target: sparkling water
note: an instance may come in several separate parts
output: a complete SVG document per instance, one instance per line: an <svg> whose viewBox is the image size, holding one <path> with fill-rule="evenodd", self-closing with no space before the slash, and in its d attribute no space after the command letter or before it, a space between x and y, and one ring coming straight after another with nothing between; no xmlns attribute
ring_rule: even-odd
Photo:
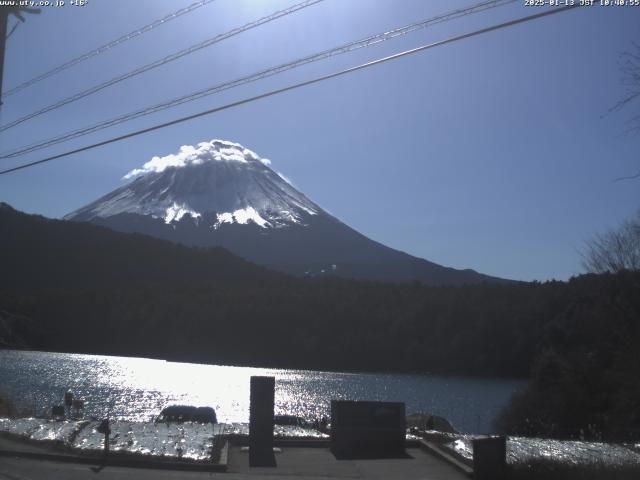
<svg viewBox="0 0 640 480"><path fill-rule="evenodd" d="M61 404L64 393L70 388L76 397L85 399L85 417L103 417L140 422L150 421L168 404L183 404L214 407L219 423L247 423L249 416L249 382L252 375L267 375L276 377L275 406L276 414L291 414L311 420L330 415L330 399L397 401L405 402L407 413L426 412L445 417L462 432L492 433L492 423L499 410L507 404L512 393L524 385L523 381L487 378L426 375L361 373L345 373L239 367L172 362L142 358L39 352L0 350L0 389L14 401L18 408L33 414L49 413L52 405Z"/></svg>

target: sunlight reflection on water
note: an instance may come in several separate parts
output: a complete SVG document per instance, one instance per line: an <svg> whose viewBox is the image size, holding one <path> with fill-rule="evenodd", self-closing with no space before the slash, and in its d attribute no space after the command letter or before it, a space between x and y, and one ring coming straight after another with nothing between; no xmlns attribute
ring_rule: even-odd
<svg viewBox="0 0 640 480"><path fill-rule="evenodd" d="M37 414L61 402L64 392L71 388L76 398L86 399L85 415L100 417L105 415L131 421L149 421L167 404L205 405L214 407L220 423L248 422L249 394L249 378L254 375L271 375L276 377L276 414L294 414L310 420L329 415L330 399L347 399L401 401L407 404L407 413L423 411L440 415L451 420L456 427L464 431L491 432L491 421L516 389L522 385L523 381L422 375L358 374L236 367L171 362L139 358L36 352L0 351L0 384L17 402L19 406Z"/></svg>

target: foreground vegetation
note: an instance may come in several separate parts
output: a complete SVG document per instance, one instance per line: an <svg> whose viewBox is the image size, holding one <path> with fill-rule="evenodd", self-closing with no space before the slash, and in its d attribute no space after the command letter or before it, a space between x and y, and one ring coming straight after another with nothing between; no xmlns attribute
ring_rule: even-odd
<svg viewBox="0 0 640 480"><path fill-rule="evenodd" d="M640 273L622 272L614 275L586 276L572 281L582 283L582 288L565 305L562 313L545 322L543 341L533 359L530 380L525 390L517 394L497 422L504 431L512 434L600 440L637 441L640 437L640 384L637 377L640 372Z"/></svg>

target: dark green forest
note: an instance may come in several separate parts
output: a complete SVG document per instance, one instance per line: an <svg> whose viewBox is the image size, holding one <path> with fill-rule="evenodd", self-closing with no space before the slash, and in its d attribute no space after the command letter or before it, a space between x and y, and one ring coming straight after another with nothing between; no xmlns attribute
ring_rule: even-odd
<svg viewBox="0 0 640 480"><path fill-rule="evenodd" d="M225 364L349 371L385 371L529 377L530 382L500 417L500 427L509 433L614 439L640 436L640 272L579 276L567 282L484 284L456 287L429 287L419 284L387 284L331 278L302 279L271 272L236 257L222 249L196 250L138 235L121 234L93 225L58 221L22 214L5 205L0 206L0 311L8 312L4 324L11 337L33 349L140 356Z"/></svg>

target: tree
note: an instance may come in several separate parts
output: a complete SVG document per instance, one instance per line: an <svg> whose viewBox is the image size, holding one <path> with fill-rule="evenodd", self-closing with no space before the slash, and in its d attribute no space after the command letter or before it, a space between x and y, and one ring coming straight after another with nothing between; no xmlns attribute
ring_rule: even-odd
<svg viewBox="0 0 640 480"><path fill-rule="evenodd" d="M622 109L640 97L640 44L632 41L632 50L621 53L619 59L619 67L622 74L621 82L626 89L622 98L609 110L617 111ZM636 115L630 120L636 124L631 130L640 131L640 115Z"/></svg>
<svg viewBox="0 0 640 480"><path fill-rule="evenodd" d="M603 234L598 234L586 242L586 247L582 254L583 258L583 267L587 272L594 273L616 272L624 270L640 270L640 210L638 210L633 218L625 221L616 229L611 230Z"/></svg>
<svg viewBox="0 0 640 480"><path fill-rule="evenodd" d="M610 110L610 112L619 111L640 98L640 44L632 41L632 49L621 53L619 59L619 67L622 75L621 82L625 89L623 96ZM629 119L630 125L628 132L640 133L640 114L636 114ZM619 178L616 180L621 180L636 179L640 178L640 172L632 175Z"/></svg>

